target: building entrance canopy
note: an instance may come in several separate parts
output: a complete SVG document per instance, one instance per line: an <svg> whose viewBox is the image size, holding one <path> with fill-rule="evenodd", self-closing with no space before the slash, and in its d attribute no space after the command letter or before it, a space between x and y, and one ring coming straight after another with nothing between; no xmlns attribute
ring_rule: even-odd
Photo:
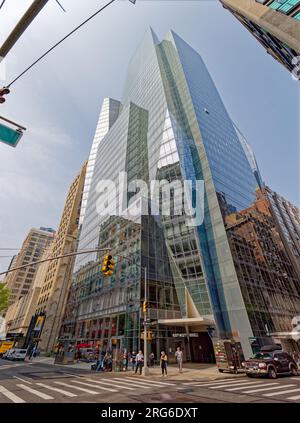
<svg viewBox="0 0 300 423"><path fill-rule="evenodd" d="M209 327L214 326L215 324L214 320L202 317L197 317L196 318L192 318L170 319L166 319L158 320L158 325L174 326L178 327L178 326L196 328L201 330L205 330Z"/></svg>

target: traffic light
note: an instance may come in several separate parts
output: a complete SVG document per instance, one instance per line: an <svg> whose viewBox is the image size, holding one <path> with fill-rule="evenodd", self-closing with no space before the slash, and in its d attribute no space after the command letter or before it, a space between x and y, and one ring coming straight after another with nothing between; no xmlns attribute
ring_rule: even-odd
<svg viewBox="0 0 300 423"><path fill-rule="evenodd" d="M143 312L146 313L147 313L148 306L148 302L146 301L144 301L143 304Z"/></svg>
<svg viewBox="0 0 300 423"><path fill-rule="evenodd" d="M0 104L2 104L7 100L3 97L6 95L10 93L10 90L8 88L2 87L4 88L0 88Z"/></svg>
<svg viewBox="0 0 300 423"><path fill-rule="evenodd" d="M103 265L102 269L102 273L106 276L110 276L112 275L114 270L115 264L111 255L106 255L108 256L105 256Z"/></svg>

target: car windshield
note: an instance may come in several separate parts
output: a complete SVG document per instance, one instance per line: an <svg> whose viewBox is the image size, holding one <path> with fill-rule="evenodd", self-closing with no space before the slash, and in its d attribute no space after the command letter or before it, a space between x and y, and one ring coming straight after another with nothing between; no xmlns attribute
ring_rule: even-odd
<svg viewBox="0 0 300 423"><path fill-rule="evenodd" d="M273 357L270 354L266 353L258 353L254 355L255 356L251 358L255 359L269 359Z"/></svg>

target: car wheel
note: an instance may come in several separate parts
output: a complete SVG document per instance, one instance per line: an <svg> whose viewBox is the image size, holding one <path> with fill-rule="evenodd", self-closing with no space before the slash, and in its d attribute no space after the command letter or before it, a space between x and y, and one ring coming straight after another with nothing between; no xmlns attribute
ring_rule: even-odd
<svg viewBox="0 0 300 423"><path fill-rule="evenodd" d="M277 374L275 369L272 367L270 369L269 367L268 374L269 378L274 379L275 379L277 378Z"/></svg>
<svg viewBox="0 0 300 423"><path fill-rule="evenodd" d="M222 373L225 371L223 369L219 369L219 372Z"/></svg>
<svg viewBox="0 0 300 423"><path fill-rule="evenodd" d="M294 365L292 365L290 369L291 371L291 375L294 376L298 376L298 371Z"/></svg>

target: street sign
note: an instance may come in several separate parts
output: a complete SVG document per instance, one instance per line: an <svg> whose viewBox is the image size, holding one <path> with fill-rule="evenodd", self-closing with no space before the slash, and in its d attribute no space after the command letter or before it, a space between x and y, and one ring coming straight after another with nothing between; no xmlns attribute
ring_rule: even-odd
<svg viewBox="0 0 300 423"><path fill-rule="evenodd" d="M0 116L0 120L4 121L5 123L0 122L0 142L4 143L12 147L16 147L23 135L23 130L27 130L25 128L5 118Z"/></svg>
<svg viewBox="0 0 300 423"><path fill-rule="evenodd" d="M16 147L18 143L23 135L22 131L19 130L15 130L7 126L0 123L0 140L1 142L9 145L12 147Z"/></svg>

